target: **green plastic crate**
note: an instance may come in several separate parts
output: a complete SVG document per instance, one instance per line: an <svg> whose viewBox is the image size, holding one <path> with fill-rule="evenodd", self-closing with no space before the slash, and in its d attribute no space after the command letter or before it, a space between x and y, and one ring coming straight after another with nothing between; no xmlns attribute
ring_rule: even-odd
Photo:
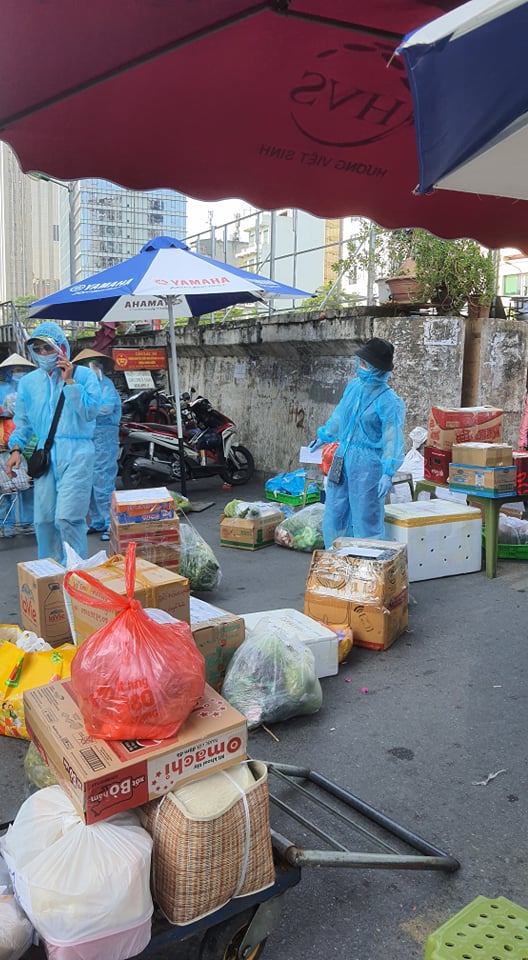
<svg viewBox="0 0 528 960"><path fill-rule="evenodd" d="M293 495L276 491L266 490L265 495L267 500L288 504L293 506L303 504L303 494ZM306 505L320 501L320 490L309 492L306 496L305 503Z"/></svg>
<svg viewBox="0 0 528 960"><path fill-rule="evenodd" d="M425 960L528 960L528 910L502 897L491 899L479 896L435 931L428 938L425 951Z"/></svg>
<svg viewBox="0 0 528 960"><path fill-rule="evenodd" d="M497 558L502 559L528 560L528 544L510 544L498 543L497 548ZM484 550L486 547L485 530L482 530L482 539Z"/></svg>

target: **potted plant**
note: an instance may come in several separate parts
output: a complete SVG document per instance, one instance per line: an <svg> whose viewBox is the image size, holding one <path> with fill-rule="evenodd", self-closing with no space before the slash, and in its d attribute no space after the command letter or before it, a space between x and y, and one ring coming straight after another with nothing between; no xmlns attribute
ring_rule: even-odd
<svg viewBox="0 0 528 960"><path fill-rule="evenodd" d="M393 302L420 302L433 304L441 314L458 313L466 303L470 312L478 303L489 309L496 288L495 271L491 253L485 250L475 241L468 239L443 240L419 228L389 231L377 226L373 229L365 220L359 235L348 243L348 256L340 264L354 263L366 270L374 271L390 289Z"/></svg>

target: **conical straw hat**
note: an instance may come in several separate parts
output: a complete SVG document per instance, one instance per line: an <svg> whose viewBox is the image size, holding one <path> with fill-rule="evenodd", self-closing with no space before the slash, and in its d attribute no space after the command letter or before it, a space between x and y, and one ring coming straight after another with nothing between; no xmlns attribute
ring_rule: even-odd
<svg viewBox="0 0 528 960"><path fill-rule="evenodd" d="M94 359L101 359L109 361L113 363L113 359L107 355L97 351L90 349L85 349L82 351L73 358L73 363L84 361L88 361Z"/></svg>
<svg viewBox="0 0 528 960"><path fill-rule="evenodd" d="M16 353L13 353L0 363L0 367L23 366L27 366L35 369L35 364L31 362L31 361Z"/></svg>

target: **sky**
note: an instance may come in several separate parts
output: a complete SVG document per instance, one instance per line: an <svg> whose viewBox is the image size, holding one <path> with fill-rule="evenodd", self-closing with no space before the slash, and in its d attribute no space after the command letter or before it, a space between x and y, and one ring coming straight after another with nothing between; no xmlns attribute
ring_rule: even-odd
<svg viewBox="0 0 528 960"><path fill-rule="evenodd" d="M236 213L244 214L252 212L253 208L245 201L238 199L228 199L220 201L200 201L187 197L187 236L189 237L199 232L208 230L210 225L208 216L209 211L213 211L213 226L220 226L234 219Z"/></svg>

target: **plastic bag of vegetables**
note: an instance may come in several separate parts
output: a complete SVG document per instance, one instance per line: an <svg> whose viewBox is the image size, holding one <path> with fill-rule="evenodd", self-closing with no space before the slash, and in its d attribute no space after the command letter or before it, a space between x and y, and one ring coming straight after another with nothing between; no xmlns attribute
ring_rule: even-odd
<svg viewBox="0 0 528 960"><path fill-rule="evenodd" d="M188 578L190 589L197 591L209 591L214 589L219 585L221 578L220 565L211 548L191 524L181 522L180 527L181 547L179 572L181 576Z"/></svg>
<svg viewBox="0 0 528 960"><path fill-rule="evenodd" d="M275 529L274 537L277 544L291 549L308 552L324 549L324 543L322 531L322 521L324 510L324 504L316 503L305 507L283 520Z"/></svg>
<svg viewBox="0 0 528 960"><path fill-rule="evenodd" d="M42 757L33 743L31 742L26 753L24 760L24 772L27 783L31 792L34 789L41 789L48 786L55 785L57 781L54 775Z"/></svg>
<svg viewBox="0 0 528 960"><path fill-rule="evenodd" d="M246 717L250 730L261 723L282 721L297 715L316 713L320 709L322 702L322 690L315 671L315 661L312 651L305 645L291 637L291 632L279 624L271 626L265 618L256 624L253 630L249 630L245 640L235 652L228 666L221 694Z"/></svg>
<svg viewBox="0 0 528 960"><path fill-rule="evenodd" d="M271 503L264 501L257 501L249 502L236 499L226 504L223 511L225 516L231 518L253 519L277 514L278 511L286 513L287 509L284 504Z"/></svg>

